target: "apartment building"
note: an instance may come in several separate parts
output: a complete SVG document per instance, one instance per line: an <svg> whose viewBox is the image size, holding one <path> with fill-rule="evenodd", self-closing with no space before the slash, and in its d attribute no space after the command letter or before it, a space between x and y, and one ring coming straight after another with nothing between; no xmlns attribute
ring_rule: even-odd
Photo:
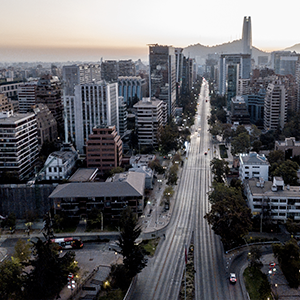
<svg viewBox="0 0 300 300"><path fill-rule="evenodd" d="M232 124L238 122L238 124L243 125L251 124L250 123L250 115L248 111L247 106L243 97L241 96L236 96L231 99L231 105L230 116L231 122Z"/></svg>
<svg viewBox="0 0 300 300"><path fill-rule="evenodd" d="M160 100L147 98L143 98L143 99L133 106L137 109L136 121L136 125L138 134L138 141L140 145L152 145L154 146L158 144L157 138L159 133L159 128L166 126L167 120L166 107L165 102Z"/></svg>
<svg viewBox="0 0 300 300"><path fill-rule="evenodd" d="M115 126L97 126L93 128L93 132L88 137L86 149L86 159L88 168L98 168L99 174L104 174L112 169L121 165L123 153L121 137L117 132Z"/></svg>
<svg viewBox="0 0 300 300"><path fill-rule="evenodd" d="M33 171L38 155L37 126L36 118L34 113L19 114L15 114L11 111L6 112L0 112L0 173L8 172L22 180L29 176Z"/></svg>
<svg viewBox="0 0 300 300"><path fill-rule="evenodd" d="M270 165L265 155L260 155L255 152L251 152L248 154L239 154L239 176L242 182L243 182L247 179L252 178L261 178L266 181L268 180L269 172L269 167Z"/></svg>
<svg viewBox="0 0 300 300"><path fill-rule="evenodd" d="M124 97L119 96L118 98L119 102L119 132L118 132L121 137L123 137L125 133L126 135L127 129L127 117L128 115L126 102L124 101Z"/></svg>
<svg viewBox="0 0 300 300"><path fill-rule="evenodd" d="M250 179L245 182L245 190L247 198L247 202L250 209L253 215L267 215L271 217L274 221L280 221L285 223L287 219L291 219L295 221L300 221L300 193L299 186L292 186L286 185L281 177L274 177L272 181L265 181L262 179L254 178Z"/></svg>
<svg viewBox="0 0 300 300"><path fill-rule="evenodd" d="M275 130L279 128L283 128L286 122L287 114L287 92L285 86L280 79L277 79L268 84L266 91L264 107L264 131Z"/></svg>

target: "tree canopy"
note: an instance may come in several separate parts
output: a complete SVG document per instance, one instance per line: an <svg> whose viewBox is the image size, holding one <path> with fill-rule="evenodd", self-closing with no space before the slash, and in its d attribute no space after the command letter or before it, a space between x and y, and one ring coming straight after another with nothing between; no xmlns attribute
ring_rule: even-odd
<svg viewBox="0 0 300 300"><path fill-rule="evenodd" d="M291 184L289 185L297 186L298 184L298 179L297 172L299 168L299 166L297 163L290 160L287 160L278 165L277 166L273 172L271 172L271 176L281 176L286 184Z"/></svg>
<svg viewBox="0 0 300 300"><path fill-rule="evenodd" d="M281 244L273 244L273 250L274 256L278 259L281 269L285 276L291 288L298 288L300 284L300 272L299 274L300 266L300 249L295 239L291 239L283 245Z"/></svg>
<svg viewBox="0 0 300 300"><path fill-rule="evenodd" d="M226 174L227 176L229 172L228 162L223 159L213 158L210 163L211 169L214 175L214 180L218 182L225 182L226 178Z"/></svg>
<svg viewBox="0 0 300 300"><path fill-rule="evenodd" d="M209 201L212 203L211 210L204 216L216 234L220 236L225 248L229 247L240 241L249 231L251 227L251 210L246 205L242 196L241 190L230 187L220 183L214 183L212 192L209 195Z"/></svg>
<svg viewBox="0 0 300 300"><path fill-rule="evenodd" d="M126 268L129 277L132 278L137 274L141 272L143 268L147 265L147 260L145 257L145 253L142 247L134 242L139 236L141 232L141 228L137 224L138 220L137 219L129 207L123 211L121 217L120 222L120 226L121 230L119 239L118 244L121 249L120 253L122 254L124 267Z"/></svg>

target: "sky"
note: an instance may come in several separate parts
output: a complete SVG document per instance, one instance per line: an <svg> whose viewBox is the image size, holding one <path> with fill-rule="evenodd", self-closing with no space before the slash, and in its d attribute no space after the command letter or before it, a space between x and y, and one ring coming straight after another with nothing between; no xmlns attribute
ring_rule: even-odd
<svg viewBox="0 0 300 300"><path fill-rule="evenodd" d="M252 24L252 45L264 51L281 50L300 43L299 0L288 0L284 1L272 0L215 0L211 1L205 0L91 0L12 0L8 1L0 0L1 5L0 32L0 62L19 61L95 61L111 59L137 59L148 60L148 44L171 45L175 47L184 47L199 43L206 46L213 46L242 38L243 18L250 15Z"/></svg>

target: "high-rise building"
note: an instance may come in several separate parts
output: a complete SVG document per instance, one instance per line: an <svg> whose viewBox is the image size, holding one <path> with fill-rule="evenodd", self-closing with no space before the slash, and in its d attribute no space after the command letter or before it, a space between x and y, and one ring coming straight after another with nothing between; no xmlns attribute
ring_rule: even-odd
<svg viewBox="0 0 300 300"><path fill-rule="evenodd" d="M267 131L272 130L276 130L279 128L283 128L286 121L287 115L287 92L285 86L281 81L282 80L278 79L269 84L266 91L264 107L264 130Z"/></svg>
<svg viewBox="0 0 300 300"><path fill-rule="evenodd" d="M239 79L250 79L251 71L251 54L222 54L220 58L219 71L219 91L222 96L226 95L227 103L228 107L230 107L230 102L233 97L237 95Z"/></svg>
<svg viewBox="0 0 300 300"><path fill-rule="evenodd" d="M117 132L115 126L97 126L93 128L91 135L89 135L86 148L87 166L89 168L98 168L98 173L103 174L109 171L113 168L120 166L122 161L122 143L120 135Z"/></svg>
<svg viewBox="0 0 300 300"><path fill-rule="evenodd" d="M156 99L144 98L133 106L137 109L137 115L136 124L138 135L138 141L140 145L152 145L156 146L158 144L158 140L159 128L165 127L167 120L166 109L166 105L163 101Z"/></svg>
<svg viewBox="0 0 300 300"><path fill-rule="evenodd" d="M38 155L37 126L36 118L34 114L35 113L15 114L11 111L7 112L0 112L0 173L6 172L10 173L21 180L23 180L33 172Z"/></svg>
<svg viewBox="0 0 300 300"><path fill-rule="evenodd" d="M125 97L124 98L124 100L126 104L130 107L132 107L134 99L136 99L140 100L145 96L146 88L146 80L141 78L140 76L121 76L119 77L118 78L119 96Z"/></svg>
<svg viewBox="0 0 300 300"><path fill-rule="evenodd" d="M153 45L149 45L149 55L150 75L149 82L150 98L154 97L165 102L167 106L167 113L169 117L175 115L176 97L176 68L175 49L171 46L164 46L155 44Z"/></svg>
<svg viewBox="0 0 300 300"><path fill-rule="evenodd" d="M56 141L58 137L57 127L57 123L47 105L43 104L40 103L33 107L33 112L35 113L37 121L37 128L38 142L39 146L42 146L45 141Z"/></svg>
<svg viewBox="0 0 300 300"><path fill-rule="evenodd" d="M136 76L136 67L134 62L130 59L131 60L120 60L118 63L118 77L121 76Z"/></svg>
<svg viewBox="0 0 300 300"><path fill-rule="evenodd" d="M251 19L250 15L249 17L244 16L243 29L242 37L243 47L243 54L250 54L251 56L252 48L252 32L251 23Z"/></svg>
<svg viewBox="0 0 300 300"><path fill-rule="evenodd" d="M62 100L62 96L61 83L57 76L47 75L42 75L37 84L36 93L36 103L41 103L48 106L48 107L51 112L57 123L58 133L61 138L65 137L64 136L64 121L63 116L64 112L63 111L64 109Z"/></svg>
<svg viewBox="0 0 300 300"><path fill-rule="evenodd" d="M121 137L127 132L127 114L128 116L127 110L127 106L125 100L124 102L124 97L120 96L119 95L118 101L119 99L119 132L118 132Z"/></svg>
<svg viewBox="0 0 300 300"><path fill-rule="evenodd" d="M75 137L75 110L74 112L75 104L75 86L81 84L87 83L98 82L101 78L101 72L99 64L81 64L79 65L75 65L63 66L63 94L64 116L64 122L65 142L69 142L69 136L74 143Z"/></svg>
<svg viewBox="0 0 300 300"><path fill-rule="evenodd" d="M114 60L107 60L101 63L101 79L106 81L109 82L117 82L119 74L118 67L118 61Z"/></svg>
<svg viewBox="0 0 300 300"><path fill-rule="evenodd" d="M291 75L295 76L296 74L297 66L300 62L300 55L295 52L287 51L275 51L271 53L271 66L274 70L276 75Z"/></svg>
<svg viewBox="0 0 300 300"><path fill-rule="evenodd" d="M20 113L23 113L32 112L32 108L36 105L36 97L37 81L33 81L31 82L27 82L20 85L18 89L19 110Z"/></svg>
<svg viewBox="0 0 300 300"><path fill-rule="evenodd" d="M76 145L76 149L81 153L84 153L84 148L88 139L89 134L91 134L94 127L100 125L110 126L115 125L118 132L119 130L119 114L118 110L119 106L118 97L118 87L117 83L107 83L103 80L98 82L81 84L75 86L75 94L74 101L69 101L67 108L67 130L70 140Z"/></svg>

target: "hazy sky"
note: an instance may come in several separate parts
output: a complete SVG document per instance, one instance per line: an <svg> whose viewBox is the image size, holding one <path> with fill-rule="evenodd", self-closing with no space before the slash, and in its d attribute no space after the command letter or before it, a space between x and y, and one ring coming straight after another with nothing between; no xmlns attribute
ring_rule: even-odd
<svg viewBox="0 0 300 300"><path fill-rule="evenodd" d="M284 1L272 0L215 0L211 1L190 0L84 0L1 0L0 37L0 61L50 61L83 60L115 59L138 58L145 60L148 56L148 45L153 43L183 47L198 43L211 46L220 44L241 38L243 21L244 16L251 16L253 46L266 51L279 50L300 43L299 0L288 0Z"/></svg>

